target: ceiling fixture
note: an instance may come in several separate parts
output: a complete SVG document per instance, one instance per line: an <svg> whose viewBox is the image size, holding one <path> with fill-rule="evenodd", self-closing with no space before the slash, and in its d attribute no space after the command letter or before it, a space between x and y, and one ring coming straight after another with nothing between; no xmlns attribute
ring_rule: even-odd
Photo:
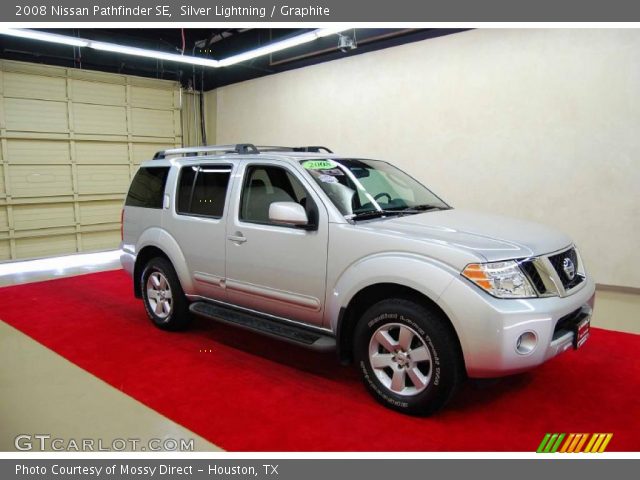
<svg viewBox="0 0 640 480"><path fill-rule="evenodd" d="M272 53L313 41L319 38L318 34L314 31L296 36L270 44L220 60L220 66L229 66Z"/></svg>
<svg viewBox="0 0 640 480"><path fill-rule="evenodd" d="M88 47L90 43L89 40L73 37L32 30L20 29L0 28L0 34L18 37L49 42L73 46L80 47Z"/></svg>
<svg viewBox="0 0 640 480"><path fill-rule="evenodd" d="M338 48L341 52L345 53L349 51L357 48L357 43L355 37L355 33L353 36L342 34L338 34L339 39L338 42Z"/></svg>
<svg viewBox="0 0 640 480"><path fill-rule="evenodd" d="M212 67L216 68L220 66L217 60L201 57L188 56L177 54L168 53L164 52L120 45L106 42L90 41L88 47L102 51L106 51L130 55L170 61Z"/></svg>
<svg viewBox="0 0 640 480"><path fill-rule="evenodd" d="M0 34L5 35L42 41L79 47L85 47L99 50L176 62L215 68L230 66L265 55L306 43L347 30L343 28L333 28L319 29L272 43L255 49L218 60L202 57L176 54L106 42L92 40L26 29L0 28Z"/></svg>

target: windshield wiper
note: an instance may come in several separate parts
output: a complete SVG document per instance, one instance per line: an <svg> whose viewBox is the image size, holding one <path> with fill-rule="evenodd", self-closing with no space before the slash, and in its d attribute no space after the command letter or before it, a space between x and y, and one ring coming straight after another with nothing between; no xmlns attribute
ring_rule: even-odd
<svg viewBox="0 0 640 480"><path fill-rule="evenodd" d="M403 207L368 211L355 214L348 218L351 220L363 220L383 217L389 215L401 216L420 213L431 210L446 210L451 207L426 204L422 204L410 207Z"/></svg>
<svg viewBox="0 0 640 480"><path fill-rule="evenodd" d="M393 210L383 209L381 210L375 210L367 211L351 215L348 219L353 221L357 220L361 220L377 218L383 217L389 215L401 215L405 213L401 210Z"/></svg>
<svg viewBox="0 0 640 480"><path fill-rule="evenodd" d="M411 214L418 213L431 210L445 210L450 208L450 207L434 205L430 204L423 204L414 206L406 207L397 207L386 210L391 211L399 212L403 214Z"/></svg>
<svg viewBox="0 0 640 480"><path fill-rule="evenodd" d="M448 207L441 206L430 204L420 204L422 205L418 205L404 208L400 211L407 213L416 212L420 212L432 210L442 210L450 208Z"/></svg>

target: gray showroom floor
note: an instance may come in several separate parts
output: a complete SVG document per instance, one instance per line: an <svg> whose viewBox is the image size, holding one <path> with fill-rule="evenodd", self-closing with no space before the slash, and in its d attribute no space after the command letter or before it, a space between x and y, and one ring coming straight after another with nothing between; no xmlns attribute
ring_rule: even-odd
<svg viewBox="0 0 640 480"><path fill-rule="evenodd" d="M193 451L216 451L221 449L87 372L0 320L0 451L15 451L15 437L22 434L46 434L67 440L101 439L103 445L111 446L114 439L123 439L131 446L129 439L138 440L140 446L147 445L150 440L193 440ZM60 277L120 268L118 252L105 252L100 254L76 255L48 259L0 264L0 286L24 283Z"/></svg>
<svg viewBox="0 0 640 480"><path fill-rule="evenodd" d="M21 434L50 434L55 437L80 440L84 438L102 439L104 445L111 445L113 438L140 439L140 445L145 445L149 439L193 439L194 451L216 451L218 447L142 404L80 368L0 320L0 451L15 451L14 438ZM84 273L120 268L117 252L106 252L102 254L79 255L32 261L0 264L0 286L4 286ZM640 294L599 289L596 299L596 308L592 322L593 326L627 332L640 333Z"/></svg>

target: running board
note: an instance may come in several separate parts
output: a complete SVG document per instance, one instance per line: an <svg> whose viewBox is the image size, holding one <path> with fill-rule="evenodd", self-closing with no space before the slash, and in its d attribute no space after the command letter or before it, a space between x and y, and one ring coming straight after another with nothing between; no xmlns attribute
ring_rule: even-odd
<svg viewBox="0 0 640 480"><path fill-rule="evenodd" d="M336 342L334 337L320 333L315 330L298 325L288 324L284 322L266 317L216 305L202 301L191 303L189 308L192 313L217 321L242 328L318 351L328 351L336 348Z"/></svg>

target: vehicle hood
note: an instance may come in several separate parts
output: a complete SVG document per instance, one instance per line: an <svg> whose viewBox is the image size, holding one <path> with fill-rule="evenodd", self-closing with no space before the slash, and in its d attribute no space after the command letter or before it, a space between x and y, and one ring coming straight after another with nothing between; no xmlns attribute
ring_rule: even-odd
<svg viewBox="0 0 640 480"><path fill-rule="evenodd" d="M572 243L571 239L561 232L537 223L502 216L455 209L423 212L422 213L367 222L367 227L384 234L408 237L414 240L422 240L465 250L491 261L530 257L553 252L568 246Z"/></svg>

